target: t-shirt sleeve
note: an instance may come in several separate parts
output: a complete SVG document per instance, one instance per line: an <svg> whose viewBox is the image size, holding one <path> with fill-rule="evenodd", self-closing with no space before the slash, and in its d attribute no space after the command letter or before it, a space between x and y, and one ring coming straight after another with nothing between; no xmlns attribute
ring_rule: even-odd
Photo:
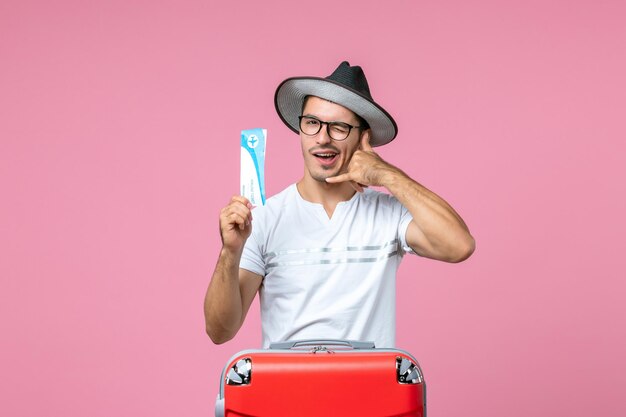
<svg viewBox="0 0 626 417"><path fill-rule="evenodd" d="M406 233L409 225L413 218L409 211L402 205L398 202L401 208L401 213L399 225L398 230L398 238L400 242L403 252L411 254L417 254L408 244L406 240Z"/></svg>
<svg viewBox="0 0 626 417"><path fill-rule="evenodd" d="M252 232L245 245L240 262L240 268L242 268L264 277L265 275L265 265L263 259L263 255L261 246L258 242L262 241L261 236L261 231L259 227L255 227L254 221L253 219Z"/></svg>

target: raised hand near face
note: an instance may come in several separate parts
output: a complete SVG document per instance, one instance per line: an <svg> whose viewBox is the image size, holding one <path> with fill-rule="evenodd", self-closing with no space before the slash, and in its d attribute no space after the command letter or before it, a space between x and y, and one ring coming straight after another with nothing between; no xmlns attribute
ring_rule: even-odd
<svg viewBox="0 0 626 417"><path fill-rule="evenodd" d="M349 182L356 191L362 192L365 187L370 186L385 186L386 179L389 178L389 174L402 174L402 171L385 161L374 151L369 142L369 134L363 134L359 147L352 156L348 166L347 172L336 176L327 178L325 182L332 183Z"/></svg>

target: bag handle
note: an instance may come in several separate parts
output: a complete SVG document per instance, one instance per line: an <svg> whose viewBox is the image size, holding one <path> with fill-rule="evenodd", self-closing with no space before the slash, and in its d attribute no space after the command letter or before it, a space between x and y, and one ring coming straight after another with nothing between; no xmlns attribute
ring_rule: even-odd
<svg viewBox="0 0 626 417"><path fill-rule="evenodd" d="M375 349L375 344L371 341L359 341L353 340L331 339L304 339L306 340L287 341L271 343L269 349L291 349L299 347L316 346L339 346L348 347L354 349Z"/></svg>

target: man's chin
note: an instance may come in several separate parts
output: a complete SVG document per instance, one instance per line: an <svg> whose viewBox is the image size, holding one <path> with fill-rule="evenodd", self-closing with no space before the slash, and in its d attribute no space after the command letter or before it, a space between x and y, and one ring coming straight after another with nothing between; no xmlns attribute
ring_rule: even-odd
<svg viewBox="0 0 626 417"><path fill-rule="evenodd" d="M333 171L324 171L326 172L321 172L311 173L311 175L312 179L316 181L321 183L328 184L326 181L327 178L330 178L335 176L339 174Z"/></svg>
<svg viewBox="0 0 626 417"><path fill-rule="evenodd" d="M341 166L335 165L326 167L322 166L311 167L308 169L308 173L311 178L317 182L322 183L329 185L333 185L326 182L326 179L337 176L346 171L341 168Z"/></svg>
<svg viewBox="0 0 626 417"><path fill-rule="evenodd" d="M323 175L325 176L315 175L317 176L312 176L313 180L320 183L327 184L326 179L332 177L332 175Z"/></svg>

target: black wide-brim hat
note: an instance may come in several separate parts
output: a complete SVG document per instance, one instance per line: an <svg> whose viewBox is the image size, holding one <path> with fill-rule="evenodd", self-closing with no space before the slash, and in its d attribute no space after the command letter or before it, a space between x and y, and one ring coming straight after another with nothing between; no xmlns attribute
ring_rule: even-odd
<svg viewBox="0 0 626 417"><path fill-rule="evenodd" d="M299 133L299 118L305 97L314 96L333 102L347 108L367 121L371 129L370 145L374 147L383 145L392 141L397 136L397 125L391 115L373 100L363 70L358 66L352 66L345 60L331 75L325 78L313 77L298 77L288 78L279 85L275 94L275 107L282 121L294 132Z"/></svg>

